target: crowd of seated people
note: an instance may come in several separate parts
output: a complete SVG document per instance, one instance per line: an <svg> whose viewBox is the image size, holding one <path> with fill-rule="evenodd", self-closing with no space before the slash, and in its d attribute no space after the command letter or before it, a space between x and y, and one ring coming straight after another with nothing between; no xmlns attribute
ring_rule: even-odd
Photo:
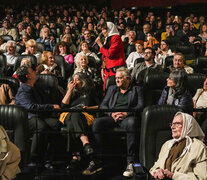
<svg viewBox="0 0 207 180"><path fill-rule="evenodd" d="M124 9L110 11L105 7L100 10L92 7L86 9L81 6L77 8L64 5L50 6L46 9L37 5L29 10L14 11L11 7L5 9L5 16L2 20L2 28L0 28L0 50L6 57L7 72L4 76L15 76L21 83L20 87L16 96L16 101L9 88L5 89L5 85L1 83L1 88L9 99L0 104L16 104L24 107L29 110L51 110L63 108L70 108L81 104L80 108L91 108L87 106L114 108L133 108L141 111L144 107L144 100L142 92L146 76L150 73L170 73L157 105L165 104L178 106L185 112L192 113L194 99L194 107L201 107L200 97L204 98L206 82L204 84L203 90L199 90L193 99L194 94L187 88L187 74L194 74L193 63L187 65L188 60L193 60L200 56L207 56L207 26L204 15L199 17L192 13L187 18L168 12L164 18L150 11L146 14L140 10L134 11ZM69 169L80 160L80 152L84 149L87 156L95 153L86 132L89 126L87 119L93 115L78 113L69 113L64 117L67 129L73 142L73 160L67 168ZM44 130L59 130L60 124L57 117L46 117L41 114L29 114L29 128L33 135L33 139L31 151L31 160L39 160L45 155L45 148L39 153L36 144L36 139L44 137ZM52 104L43 102L33 87L37 79L36 74L55 75L62 92L66 92L61 104L56 103ZM101 124L112 127L117 125L134 131L134 127L128 127L128 123L135 123L130 113L124 112L107 113L107 117L97 118L92 126L94 132L106 130ZM136 138L128 132L127 137L128 148L127 168L123 175L129 177L134 176L133 163L135 162L134 145L130 140ZM16 70L14 66L20 54L25 55L35 55L37 62L37 67L32 67L29 59L23 59L20 67ZM60 65L55 60L56 54L64 57L64 67L68 72L66 78L62 76ZM105 90L107 78L111 76L115 76L117 85ZM186 58L185 51L179 51L179 45L193 49L191 59ZM89 168L94 168L97 161L93 159L83 174L90 175L94 172ZM141 97L140 102L133 102L132 106L127 103L127 99L131 96L131 92L137 99ZM173 56L172 64L166 67L166 61L167 56ZM34 134L36 120L39 126L39 138ZM102 146L101 137L95 133L97 144ZM11 41L3 39L5 35L11 36ZM158 175L152 170L152 176L157 177ZM205 114L198 114L194 116L199 118ZM48 142L39 142L45 147ZM81 132L74 136L73 131ZM36 159L37 152L41 157ZM71 143L68 138L68 148ZM25 93L32 93L30 97ZM104 150L100 148L98 154ZM53 169L50 165L46 167ZM122 84L126 83L127 87Z"/></svg>

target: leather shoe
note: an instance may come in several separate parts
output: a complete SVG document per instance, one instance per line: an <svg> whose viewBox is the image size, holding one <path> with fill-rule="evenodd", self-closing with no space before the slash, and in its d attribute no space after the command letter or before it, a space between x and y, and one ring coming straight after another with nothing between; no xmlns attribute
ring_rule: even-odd
<svg viewBox="0 0 207 180"><path fill-rule="evenodd" d="M94 150L93 149L89 143L88 143L84 145L84 151L86 155L90 155L94 154Z"/></svg>

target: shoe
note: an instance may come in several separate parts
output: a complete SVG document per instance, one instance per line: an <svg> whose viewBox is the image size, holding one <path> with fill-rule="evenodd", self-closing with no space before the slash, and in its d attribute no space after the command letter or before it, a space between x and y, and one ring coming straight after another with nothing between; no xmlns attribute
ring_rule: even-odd
<svg viewBox="0 0 207 180"><path fill-rule="evenodd" d="M54 166L52 165L50 161L46 161L44 165L44 167L48 170L54 170Z"/></svg>
<svg viewBox="0 0 207 180"><path fill-rule="evenodd" d="M134 173L134 170L133 163L129 163L127 166L126 170L124 171L123 176L128 177L133 177Z"/></svg>
<svg viewBox="0 0 207 180"><path fill-rule="evenodd" d="M102 168L101 163L95 163L94 161L90 161L88 168L83 171L82 174L85 175L92 175L101 171L102 171Z"/></svg>
<svg viewBox="0 0 207 180"><path fill-rule="evenodd" d="M80 169L80 161L76 159L72 159L68 165L67 165L65 169L69 171L74 171Z"/></svg>
<svg viewBox="0 0 207 180"><path fill-rule="evenodd" d="M84 151L87 156L94 154L94 150L93 149L89 143L88 143L84 145Z"/></svg>

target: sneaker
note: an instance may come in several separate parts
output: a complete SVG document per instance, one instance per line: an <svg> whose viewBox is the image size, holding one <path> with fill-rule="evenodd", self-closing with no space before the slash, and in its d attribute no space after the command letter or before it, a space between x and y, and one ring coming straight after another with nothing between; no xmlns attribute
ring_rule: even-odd
<svg viewBox="0 0 207 180"><path fill-rule="evenodd" d="M101 163L95 163L94 161L90 161L88 168L83 171L82 174L85 175L92 175L101 171L102 171L102 168Z"/></svg>
<svg viewBox="0 0 207 180"><path fill-rule="evenodd" d="M127 166L126 170L124 171L123 176L128 177L133 177L134 173L134 170L133 163L129 163Z"/></svg>
<svg viewBox="0 0 207 180"><path fill-rule="evenodd" d="M84 151L87 156L94 154L94 150L93 149L89 143L88 143L84 145Z"/></svg>

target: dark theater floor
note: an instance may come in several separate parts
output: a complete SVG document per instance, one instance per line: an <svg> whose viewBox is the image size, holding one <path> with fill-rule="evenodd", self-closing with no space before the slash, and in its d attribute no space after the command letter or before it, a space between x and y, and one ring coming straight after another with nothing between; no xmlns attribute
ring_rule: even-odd
<svg viewBox="0 0 207 180"><path fill-rule="evenodd" d="M122 174L125 169L125 161L122 159L117 160L117 159L109 162L106 162L103 168L102 172L95 174L91 176L83 176L81 173L81 169L75 172L67 172L64 168L66 164L63 162L54 162L55 168L55 170L44 170L40 168L36 168L26 173L23 173L16 178L15 180L135 180L139 179L140 180L144 180L145 178L144 176L138 175L133 176L135 177L130 178L126 178L122 176Z"/></svg>

